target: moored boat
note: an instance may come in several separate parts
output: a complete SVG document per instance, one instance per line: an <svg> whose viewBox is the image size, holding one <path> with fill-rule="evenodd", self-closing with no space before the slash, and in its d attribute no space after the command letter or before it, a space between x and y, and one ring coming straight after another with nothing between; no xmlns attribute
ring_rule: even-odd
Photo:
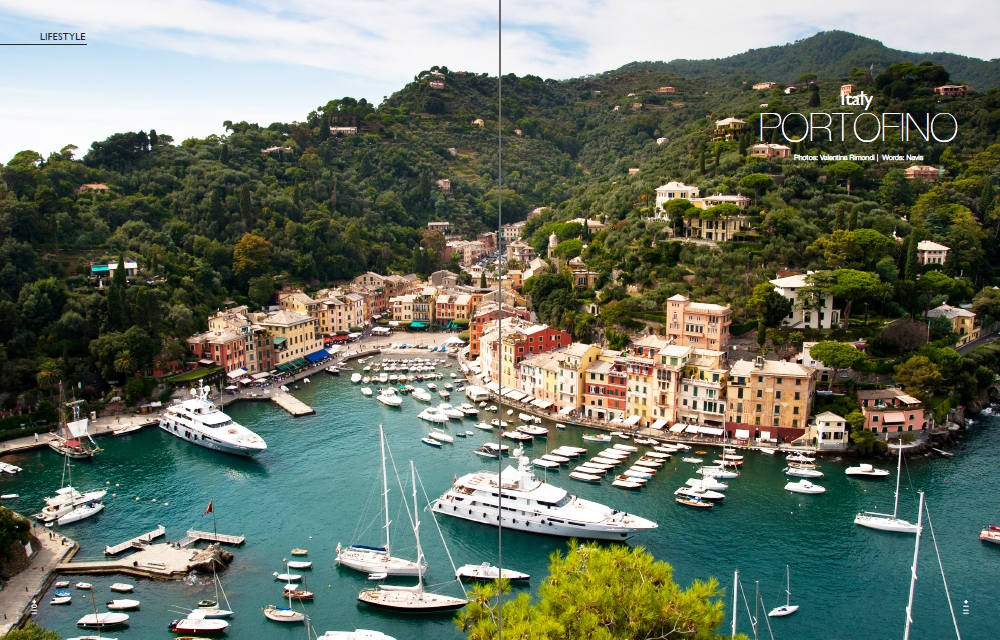
<svg viewBox="0 0 1000 640"><path fill-rule="evenodd" d="M471 564L463 565L456 570L456 577L463 579L486 580L496 580L498 573L498 568L485 562L479 565ZM509 569L504 568L501 576L505 579L515 581L526 581L530 578L529 574Z"/></svg>

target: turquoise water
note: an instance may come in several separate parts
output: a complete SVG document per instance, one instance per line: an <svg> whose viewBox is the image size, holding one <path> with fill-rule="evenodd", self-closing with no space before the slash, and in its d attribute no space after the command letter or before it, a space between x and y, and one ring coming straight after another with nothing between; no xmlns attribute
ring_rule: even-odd
<svg viewBox="0 0 1000 640"><path fill-rule="evenodd" d="M195 447L156 429L100 441L105 450L93 462L76 464L73 483L81 489L106 484L118 494L96 518L63 528L82 545L78 559L100 558L103 548L164 524L169 540L179 540L188 528L211 530L212 518L201 514L213 499L220 532L248 536L222 579L235 615L228 637L250 640L305 638L304 628L265 621L260 608L280 603L281 587L272 576L293 547L307 547L315 569L303 572L317 599L304 605L318 630L379 629L401 640L409 638L460 638L449 617L404 617L378 611L355 602L358 591L371 585L363 574L334 566L336 543L379 542L378 423L382 422L401 476L412 458L431 499L446 491L455 476L488 466L471 451L492 436L463 423L476 434L436 450L419 441L429 428L415 416L423 405L407 396L401 409L391 409L363 396L346 378L321 374L294 394L318 411L314 416L294 419L270 403L247 403L230 409L234 418L265 437L269 451L252 461ZM571 481L566 466L548 480L577 494L657 521L660 529L632 540L673 565L679 583L715 575L729 591L737 567L750 601L757 580L767 608L784 602L785 563L791 565L793 602L802 606L792 617L770 620L776 638L894 638L902 635L914 537L869 530L852 524L858 510L891 510L894 484L847 479L843 463L821 462L827 494L811 497L785 492L782 458L750 453L740 479L731 480L725 504L706 512L675 505L672 492L694 474L692 466L674 459L639 493ZM1000 548L980 543L976 535L985 523L1000 523L994 479L1000 464L1000 432L995 418L986 418L969 432L953 458L910 460L904 470L901 517L916 518L916 488L925 489L963 638L995 638L1000 610L997 581ZM168 638L167 623L181 616L171 610L193 607L199 599L215 595L210 579L163 582L130 578L143 610L132 613L131 627L111 634L121 639ZM948 638L953 632L929 529L924 527L912 638ZM47 449L4 459L24 467L24 474L0 477L0 490L23 496L11 506L32 514L60 483L61 459ZM533 575L528 589L535 590L545 575L549 553L565 548L565 540L508 531L504 536L504 565ZM496 561L496 529L449 518L439 520L456 564ZM449 565L429 511L422 514L422 542L430 564L427 581L445 594L460 595ZM76 635L75 621L92 609L79 591L68 608L40 604L39 622L65 636ZM394 554L413 556L414 540L390 470ZM550 424L552 436L527 448L531 457L562 444L580 445L594 452L604 447L582 442L580 428L558 431ZM100 603L113 598L107 586L121 578L92 576ZM749 632L746 609L740 609L740 630ZM969 615L961 613L964 599L969 600Z"/></svg>

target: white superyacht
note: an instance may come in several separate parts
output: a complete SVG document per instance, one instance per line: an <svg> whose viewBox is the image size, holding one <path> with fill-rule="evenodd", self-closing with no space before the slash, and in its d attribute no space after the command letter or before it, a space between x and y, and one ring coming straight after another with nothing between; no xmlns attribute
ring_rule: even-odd
<svg viewBox="0 0 1000 640"><path fill-rule="evenodd" d="M159 422L160 428L180 438L203 447L223 452L246 456L253 456L266 450L266 444L262 438L252 431L235 422L208 399L209 387L205 385L199 389L191 389L192 398L168 407Z"/></svg>
<svg viewBox="0 0 1000 640"><path fill-rule="evenodd" d="M610 540L623 540L638 532L656 529L658 525L654 522L598 503L581 499L556 486L538 480L533 475L530 461L519 447L514 453L520 463L517 469L509 465L502 473L503 527L554 536ZM498 476L495 472L480 471L457 478L451 489L433 503L433 512L494 526L497 525L498 502L497 483Z"/></svg>

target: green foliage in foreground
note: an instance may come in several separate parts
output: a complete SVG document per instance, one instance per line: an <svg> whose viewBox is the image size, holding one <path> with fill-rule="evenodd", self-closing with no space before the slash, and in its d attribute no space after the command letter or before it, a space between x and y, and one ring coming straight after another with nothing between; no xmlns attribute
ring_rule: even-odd
<svg viewBox="0 0 1000 640"><path fill-rule="evenodd" d="M502 609L503 637L535 640L578 639L600 640L646 638L706 640L721 637L716 633L725 618L723 593L715 579L696 581L687 589L682 589L673 581L671 565L656 560L645 549L616 545L605 547L592 543L578 545L576 541L570 541L568 554L552 553L549 574L539 591L539 600L533 603L529 594L522 593L512 600L505 600ZM468 634L469 640L487 640L497 637L496 583L476 587L472 601L456 618L457 627Z"/></svg>
<svg viewBox="0 0 1000 640"><path fill-rule="evenodd" d="M3 636L2 640L60 640L60 636L56 632L42 628L32 621L28 621L23 628L13 630Z"/></svg>
<svg viewBox="0 0 1000 640"><path fill-rule="evenodd" d="M30 526L29 521L16 515L11 509L4 507L0 507L0 553L15 542L25 543L29 540Z"/></svg>

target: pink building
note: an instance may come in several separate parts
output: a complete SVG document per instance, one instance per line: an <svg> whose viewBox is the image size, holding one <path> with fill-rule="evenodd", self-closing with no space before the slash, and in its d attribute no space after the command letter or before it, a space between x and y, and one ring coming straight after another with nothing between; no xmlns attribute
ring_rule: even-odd
<svg viewBox="0 0 1000 640"><path fill-rule="evenodd" d="M863 390L858 392L858 397L865 420L865 429L873 431L884 439L889 439L904 432L921 432L933 427L934 422L932 413L924 408L921 401L900 389L892 388L879 390Z"/></svg>

